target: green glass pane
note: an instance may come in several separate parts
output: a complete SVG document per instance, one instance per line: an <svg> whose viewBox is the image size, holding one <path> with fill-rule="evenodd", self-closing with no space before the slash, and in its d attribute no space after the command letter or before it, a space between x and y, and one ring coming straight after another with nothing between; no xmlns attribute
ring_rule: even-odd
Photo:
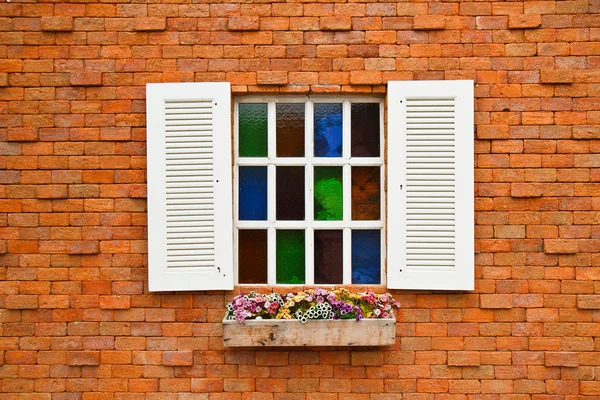
<svg viewBox="0 0 600 400"><path fill-rule="evenodd" d="M343 219L343 192L342 167L315 167L314 172L314 220L333 220L338 221Z"/></svg>
<svg viewBox="0 0 600 400"><path fill-rule="evenodd" d="M305 280L305 230L276 230L276 284L304 284Z"/></svg>
<svg viewBox="0 0 600 400"><path fill-rule="evenodd" d="M267 113L267 104L239 103L239 116L238 120L239 126L239 157L267 157L267 128L268 124Z"/></svg>

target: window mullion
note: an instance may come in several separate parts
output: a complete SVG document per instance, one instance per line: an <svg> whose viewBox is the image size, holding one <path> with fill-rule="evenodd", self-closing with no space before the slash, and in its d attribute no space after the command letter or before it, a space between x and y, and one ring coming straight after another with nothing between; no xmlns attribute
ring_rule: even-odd
<svg viewBox="0 0 600 400"><path fill-rule="evenodd" d="M350 101L344 101L342 115L343 120L342 125L342 132L343 138L342 142L343 170L343 220L345 228L343 230L343 284L351 284L352 269L351 262L351 230L349 227L352 219L351 212L351 148L351 129L350 125L351 119L351 105Z"/></svg>
<svg viewBox="0 0 600 400"><path fill-rule="evenodd" d="M310 100L305 103L305 187L305 221L307 227L305 231L305 284L310 285L314 285L314 230L313 226L314 212L314 175L313 160L314 154L313 145L314 131L313 104Z"/></svg>
<svg viewBox="0 0 600 400"><path fill-rule="evenodd" d="M382 226L380 232L381 243L380 252L381 256L380 269L380 279L382 284L387 284L386 268L387 262L386 257L387 253L386 248L387 244L386 235L386 228L384 222L386 219L386 185L386 173L384 159L384 146L385 140L380 131L380 167L380 221ZM383 102L380 102L380 129L383 130L385 125L384 106Z"/></svg>
<svg viewBox="0 0 600 400"><path fill-rule="evenodd" d="M276 122L275 101L268 101L268 122L267 127L268 131L267 135L268 141L268 181L267 185L268 189L268 221L267 244L267 283L270 285L276 285L276 234L274 226L276 215L276 192L275 188L276 178L276 167L274 163L276 156Z"/></svg>

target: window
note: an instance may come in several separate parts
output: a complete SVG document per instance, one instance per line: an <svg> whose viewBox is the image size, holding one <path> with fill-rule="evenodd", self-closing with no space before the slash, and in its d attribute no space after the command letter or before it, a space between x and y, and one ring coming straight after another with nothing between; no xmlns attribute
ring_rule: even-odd
<svg viewBox="0 0 600 400"><path fill-rule="evenodd" d="M234 195L235 231L234 242L237 246L234 253L238 284L379 284L384 282L383 217L383 100L371 97L337 98L296 96L289 98L280 97L266 98L241 97L235 103L235 186Z"/></svg>
<svg viewBox="0 0 600 400"><path fill-rule="evenodd" d="M465 290L473 289L474 237L473 206L473 81L388 82L387 104L376 98L329 97L301 98L239 98L232 109L229 83L147 84L149 286L151 291L231 289L235 282L276 284L385 283L389 288ZM383 141L383 112L387 106L387 133ZM236 257L240 273L233 270Z"/></svg>

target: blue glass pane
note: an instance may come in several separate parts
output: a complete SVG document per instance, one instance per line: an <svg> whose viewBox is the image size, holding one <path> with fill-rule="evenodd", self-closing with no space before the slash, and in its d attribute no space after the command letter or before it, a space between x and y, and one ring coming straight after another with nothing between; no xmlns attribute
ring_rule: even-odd
<svg viewBox="0 0 600 400"><path fill-rule="evenodd" d="M314 107L314 155L317 157L342 157L342 104L328 104L316 103Z"/></svg>
<svg viewBox="0 0 600 400"><path fill-rule="evenodd" d="M239 167L239 220L267 220L267 166L246 166L244 167Z"/></svg>
<svg viewBox="0 0 600 400"><path fill-rule="evenodd" d="M380 277L381 265L381 243L380 230L352 230L352 284L379 284L381 281Z"/></svg>

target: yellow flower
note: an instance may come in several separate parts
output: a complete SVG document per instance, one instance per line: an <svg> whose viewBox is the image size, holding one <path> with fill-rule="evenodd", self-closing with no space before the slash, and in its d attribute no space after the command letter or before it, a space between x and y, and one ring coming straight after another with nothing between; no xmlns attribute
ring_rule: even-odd
<svg viewBox="0 0 600 400"><path fill-rule="evenodd" d="M304 300L305 298L304 294L302 293L301 293L297 294L297 295L293 297L293 301L295 302L299 302Z"/></svg>

